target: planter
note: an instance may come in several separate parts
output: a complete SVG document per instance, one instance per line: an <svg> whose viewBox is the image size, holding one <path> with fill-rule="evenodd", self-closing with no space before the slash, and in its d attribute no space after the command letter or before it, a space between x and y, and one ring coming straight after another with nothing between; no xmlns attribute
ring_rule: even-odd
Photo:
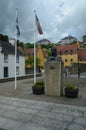
<svg viewBox="0 0 86 130"><path fill-rule="evenodd" d="M78 89L73 89L65 88L65 96L67 97L74 98L78 97L79 89L77 88Z"/></svg>
<svg viewBox="0 0 86 130"><path fill-rule="evenodd" d="M39 94L37 95L42 94L44 93L44 86L36 87L37 86L32 86L33 95L34 94Z"/></svg>

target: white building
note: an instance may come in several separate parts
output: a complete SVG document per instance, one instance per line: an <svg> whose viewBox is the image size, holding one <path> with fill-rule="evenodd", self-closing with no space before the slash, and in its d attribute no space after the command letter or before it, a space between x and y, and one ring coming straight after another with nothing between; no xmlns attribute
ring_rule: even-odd
<svg viewBox="0 0 86 130"><path fill-rule="evenodd" d="M15 76L15 48L12 44L8 42L0 41L0 79L7 78L7 77L10 78ZM16 72L17 76L24 76L25 74L25 58L23 54L18 50L17 51L16 66Z"/></svg>
<svg viewBox="0 0 86 130"><path fill-rule="evenodd" d="M68 36L61 39L62 40L57 43L64 44L69 44L75 42L77 42L77 38L76 38L72 36L68 35Z"/></svg>
<svg viewBox="0 0 86 130"><path fill-rule="evenodd" d="M41 45L39 44L43 45L47 45L52 43L47 39L44 39L43 37L43 39L36 42L37 45Z"/></svg>
<svg viewBox="0 0 86 130"><path fill-rule="evenodd" d="M13 45L15 45L16 39L15 39L11 37L10 39L9 37L9 42Z"/></svg>

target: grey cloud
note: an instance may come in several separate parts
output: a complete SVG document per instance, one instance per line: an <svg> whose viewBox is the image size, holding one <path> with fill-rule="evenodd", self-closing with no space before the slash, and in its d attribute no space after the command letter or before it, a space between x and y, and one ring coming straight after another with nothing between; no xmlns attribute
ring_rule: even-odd
<svg viewBox="0 0 86 130"><path fill-rule="evenodd" d="M85 14L86 10L86 1L84 0L78 0L78 2L74 0L68 1L70 0L42 0L44 1L36 0L0 0L0 17L1 15L0 22L0 33L6 34L12 37L15 37L15 33L14 35L15 29L15 25L16 13L15 11L17 7L19 10L19 25L21 33L20 40L24 41L25 42L31 41L34 42L34 31L35 27L34 20L35 19L34 14L34 10L36 10L37 14L38 17L44 33L44 36L39 36L37 30L36 32L37 36L36 38L37 40L43 37L47 38L52 42L56 42L60 40L64 34L72 34L76 36L79 40L82 36L82 35L86 34L86 18Z"/></svg>

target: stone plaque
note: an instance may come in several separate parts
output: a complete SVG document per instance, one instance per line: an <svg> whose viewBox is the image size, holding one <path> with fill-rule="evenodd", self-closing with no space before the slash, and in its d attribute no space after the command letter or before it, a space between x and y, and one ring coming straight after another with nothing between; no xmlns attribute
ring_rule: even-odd
<svg viewBox="0 0 86 130"><path fill-rule="evenodd" d="M55 66L50 66L50 70L54 70L55 68Z"/></svg>

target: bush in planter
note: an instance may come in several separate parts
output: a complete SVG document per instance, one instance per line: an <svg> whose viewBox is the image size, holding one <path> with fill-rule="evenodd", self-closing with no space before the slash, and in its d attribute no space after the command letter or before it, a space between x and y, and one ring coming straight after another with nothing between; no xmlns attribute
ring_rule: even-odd
<svg viewBox="0 0 86 130"><path fill-rule="evenodd" d="M79 89L78 87L71 83L67 83L65 86L65 95L66 97L70 97L73 98L78 97Z"/></svg>
<svg viewBox="0 0 86 130"><path fill-rule="evenodd" d="M43 94L44 92L44 81L38 81L32 86L33 94Z"/></svg>

